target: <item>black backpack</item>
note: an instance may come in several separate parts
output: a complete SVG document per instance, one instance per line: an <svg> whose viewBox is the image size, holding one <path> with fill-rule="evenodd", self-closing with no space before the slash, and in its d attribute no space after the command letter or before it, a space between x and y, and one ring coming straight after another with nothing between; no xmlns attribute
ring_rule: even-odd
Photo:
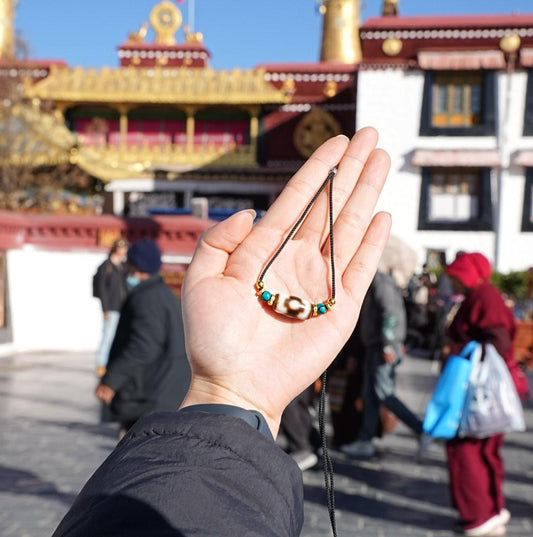
<svg viewBox="0 0 533 537"><path fill-rule="evenodd" d="M92 281L92 291L93 297L97 298L101 298L98 291L98 282L102 272L108 260L107 259L99 265L96 271L93 276Z"/></svg>

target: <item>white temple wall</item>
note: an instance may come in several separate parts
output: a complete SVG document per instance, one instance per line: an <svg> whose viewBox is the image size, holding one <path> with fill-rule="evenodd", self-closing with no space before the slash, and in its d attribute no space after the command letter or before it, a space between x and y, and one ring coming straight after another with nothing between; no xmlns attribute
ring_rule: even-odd
<svg viewBox="0 0 533 537"><path fill-rule="evenodd" d="M0 352L16 352L53 350L76 351L95 351L98 345L102 326L102 315L99 300L92 297L92 277L96 268L105 258L105 253L84 250L64 251L41 249L26 244L22 249L9 250L7 256L8 306L8 319L12 332L12 343L0 345Z"/></svg>
<svg viewBox="0 0 533 537"><path fill-rule="evenodd" d="M533 138L522 135L527 77L524 72L498 73L498 136L478 137L419 137L419 131L424 79L423 71L406 71L391 68L378 70L362 70L358 73L357 129L370 125L379 131L379 146L385 149L391 157L391 171L377 210L389 211L393 217L392 233L402 238L417 251L420 265L424 262L428 248L445 250L448 261L452 259L458 250L476 250L485 254L499 271L522 270L533 265L533 234L521 232L525 174L524 168L511 168L509 164L513 153L519 149L533 149ZM499 149L502 159L502 168L493 168L491 172L495 231L418 231L418 222L422 168L411 165L412 151L422 149Z"/></svg>

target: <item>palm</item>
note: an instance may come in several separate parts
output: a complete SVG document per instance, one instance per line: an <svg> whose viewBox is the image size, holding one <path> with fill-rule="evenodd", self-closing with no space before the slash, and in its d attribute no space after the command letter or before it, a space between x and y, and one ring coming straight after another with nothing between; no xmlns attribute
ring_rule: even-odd
<svg viewBox="0 0 533 537"><path fill-rule="evenodd" d="M327 173L327 166L336 165L347 146L343 139L332 139L317 150L317 162L310 161L293 180L294 186L287 188L261 221L251 230L251 216L241 213L209 231L196 253L184 283L183 298L188 351L193 371L193 387L200 381L203 390L209 389L229 402L238 401L240 405L261 410L276 420L288 402L315 380L337 354L355 324L362 299L374 272L388 232L388 219L381 217L367 230L375 202L388 168L388 162L383 153L374 151L375 137L372 130L368 129L355 137L346 151L359 151L379 172L375 177L359 180L359 186L352 192L354 178L360 173L354 173L355 159L346 159L339 164L338 185L342 195L337 195L335 206L336 273L337 277L336 304L331 312L305 321L295 321L279 315L259 300L254 291L254 285L264 265L278 247L310 197ZM327 299L331 294L327 218L327 195L323 193L298 233L286 246L265 275L265 284L269 290L293 295L315 302ZM351 215L367 225L356 227L342 223ZM372 191L373 202L358 208L359 202L369 198Z"/></svg>
<svg viewBox="0 0 533 537"><path fill-rule="evenodd" d="M327 365L325 358L338 349L333 341L349 330L355 319L343 314L341 305L347 302L341 298L337 307L326 315L306 321L296 321L280 316L262 302L254 293L254 283L258 277L245 268L253 264L241 259L239 254L230 257L225 276L205 279L184 293L184 300L195 300L193 315L189 314L190 332L199 335L188 344L195 349L196 372L213 374L229 385L236 376L244 375L251 379L250 389L240 395L246 397L250 403L255 402L257 382L264 382L275 388L269 394L282 405L286 405L292 398L292 387L296 381L300 392L309 384L308 377L294 378L293 371L312 366L315 379ZM268 282L273 290L303 297L313 297L313 290L322 289L323 298L328 298L328 264L317 249L298 244L299 255L297 264L293 259L279 258L268 274ZM333 321L333 317L347 321L340 325ZM317 337L317 322L321 325L321 337ZM304 355L298 351L305 347L309 349ZM202 330L202 326L210 326L209 331ZM196 296L203 297L201 302L196 302ZM309 263L302 260L304 256L309 258Z"/></svg>

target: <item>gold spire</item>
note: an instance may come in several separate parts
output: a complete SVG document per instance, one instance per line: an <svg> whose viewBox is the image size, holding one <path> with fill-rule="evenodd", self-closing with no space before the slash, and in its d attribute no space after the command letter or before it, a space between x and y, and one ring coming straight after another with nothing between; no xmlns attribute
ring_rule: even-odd
<svg viewBox="0 0 533 537"><path fill-rule="evenodd" d="M398 0L383 0L382 9L382 15L398 15L399 13L398 4Z"/></svg>
<svg viewBox="0 0 533 537"><path fill-rule="evenodd" d="M320 11L324 14L322 40L320 61L337 61L345 63L355 63L361 61L361 47L359 37L360 14L359 7L359 0L323 0Z"/></svg>
<svg viewBox="0 0 533 537"><path fill-rule="evenodd" d="M14 33L14 8L13 6L14 0L0 0L0 58L10 58L14 57L15 49L14 42L15 44Z"/></svg>

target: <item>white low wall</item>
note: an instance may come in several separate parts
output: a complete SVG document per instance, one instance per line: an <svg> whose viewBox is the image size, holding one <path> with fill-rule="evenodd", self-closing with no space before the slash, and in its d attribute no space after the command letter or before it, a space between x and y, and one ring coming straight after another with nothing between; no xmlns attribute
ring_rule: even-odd
<svg viewBox="0 0 533 537"><path fill-rule="evenodd" d="M106 257L105 253L85 250L61 251L36 248L30 244L21 249L8 251L7 256L8 301L9 314L8 321L12 327L13 343L0 345L0 353L55 350L76 351L96 351L99 343L102 326L102 314L99 300L92 296L92 277L97 267Z"/></svg>

